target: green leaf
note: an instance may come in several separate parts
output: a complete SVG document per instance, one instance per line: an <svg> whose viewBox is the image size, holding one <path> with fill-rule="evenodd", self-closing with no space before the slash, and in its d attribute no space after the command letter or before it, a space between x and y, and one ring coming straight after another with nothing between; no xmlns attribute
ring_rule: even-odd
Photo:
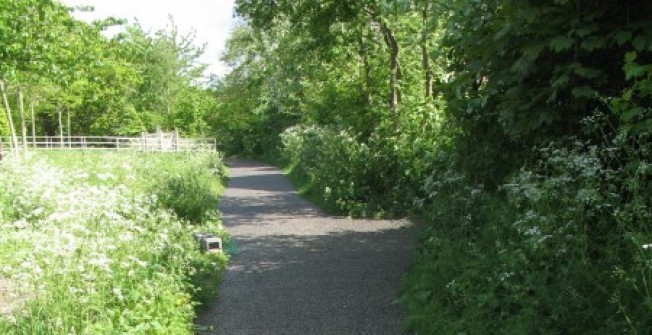
<svg viewBox="0 0 652 335"><path fill-rule="evenodd" d="M557 36L550 41L549 47L554 51L558 52L562 51L567 50L573 45L574 41L575 40L571 38L566 36Z"/></svg>
<svg viewBox="0 0 652 335"><path fill-rule="evenodd" d="M580 86L572 89L571 93L574 97L581 98L587 98L594 97L597 93L595 90L588 86Z"/></svg>
<svg viewBox="0 0 652 335"><path fill-rule="evenodd" d="M627 110L621 114L621 119L625 122L629 122L633 120L638 116L642 114L644 108L640 107L635 107L628 110Z"/></svg>
<svg viewBox="0 0 652 335"><path fill-rule="evenodd" d="M588 51L591 51L602 48L606 45L606 40L604 37L592 36L591 36L582 41L580 45L581 48Z"/></svg>
<svg viewBox="0 0 652 335"><path fill-rule="evenodd" d="M529 45L523 49L523 57L526 57L528 60L533 61L537 59L544 48L546 46L543 44L539 43L537 44Z"/></svg>
<svg viewBox="0 0 652 335"><path fill-rule="evenodd" d="M526 74L529 67L531 66L532 62L524 56L520 58L514 63L510 69L511 71L522 74Z"/></svg>
<svg viewBox="0 0 652 335"><path fill-rule="evenodd" d="M566 73L562 75L555 78L551 82L551 86L555 88L558 88L564 86L568 84L570 78L569 77Z"/></svg>
<svg viewBox="0 0 652 335"><path fill-rule="evenodd" d="M646 70L644 66L639 65L635 63L626 63L624 67L625 74L626 76L626 80L643 76L646 72Z"/></svg>
<svg viewBox="0 0 652 335"><path fill-rule="evenodd" d="M621 46L626 43L632 40L632 33L629 31L620 31L614 35L613 39L616 43L617 45Z"/></svg>
<svg viewBox="0 0 652 335"><path fill-rule="evenodd" d="M575 68L574 71L576 74L584 78L591 79L593 79L599 77L602 73L602 71L596 69L579 66L579 67Z"/></svg>
<svg viewBox="0 0 652 335"><path fill-rule="evenodd" d="M497 41L501 39L507 35L511 29L511 25L507 24L497 32L494 36L494 41Z"/></svg>
<svg viewBox="0 0 652 335"><path fill-rule="evenodd" d="M594 22L590 22L586 23L581 27L575 30L575 34L579 37L582 38L589 35L593 33L599 29L599 26Z"/></svg>
<svg viewBox="0 0 652 335"><path fill-rule="evenodd" d="M633 44L634 48L638 51L642 51L644 50L651 44L652 40L650 36L644 35L640 35L636 37L635 37L633 41Z"/></svg>
<svg viewBox="0 0 652 335"><path fill-rule="evenodd" d="M533 22L540 18L541 12L539 9L533 6L527 6L519 9L519 13L522 18L527 22Z"/></svg>

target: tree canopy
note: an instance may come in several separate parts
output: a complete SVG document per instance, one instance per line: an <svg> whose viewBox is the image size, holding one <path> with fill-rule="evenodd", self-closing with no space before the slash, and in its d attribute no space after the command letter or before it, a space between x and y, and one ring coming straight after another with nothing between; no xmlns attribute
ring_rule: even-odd
<svg viewBox="0 0 652 335"><path fill-rule="evenodd" d="M127 135L154 130L158 127L169 129L176 128L187 135L204 134L208 131L206 120L214 108L215 99L204 78L204 67L198 60L204 49L196 46L194 35L180 35L171 17L168 29L152 32L145 31L139 24L126 24L124 20L113 18L87 23L75 19L72 14L76 10L92 10L92 8L69 8L54 0L8 0L0 3L0 79L4 82L5 93L8 97L0 126L0 136L15 133L18 126L19 104L12 97L19 91L23 92L27 104L35 107L36 135L56 135L69 133L80 135ZM122 33L109 37L102 32L115 24L126 27ZM61 113L71 117L71 130L57 121Z"/></svg>

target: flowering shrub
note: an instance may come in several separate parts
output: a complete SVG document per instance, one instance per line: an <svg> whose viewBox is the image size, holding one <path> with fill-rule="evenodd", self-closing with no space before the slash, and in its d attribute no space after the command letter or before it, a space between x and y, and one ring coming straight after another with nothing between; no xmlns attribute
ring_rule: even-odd
<svg viewBox="0 0 652 335"><path fill-rule="evenodd" d="M48 158L38 154L17 164L6 160L0 166L0 237L0 277L11 282L15 288L9 295L26 302L12 307L12 312L0 318L0 334L191 334L196 294L200 289L194 282L199 272L212 274L214 281L226 262L223 256L214 254L202 255L191 235L197 229L221 234L221 227L214 214L208 219L193 222L194 226L158 201L159 197L166 196L157 185L171 177L183 178L184 165L190 165L195 171L203 166L210 175L209 164L215 167L215 159L209 156L188 158L183 155L135 155L108 153L55 153Z"/></svg>
<svg viewBox="0 0 652 335"><path fill-rule="evenodd" d="M444 328L447 334L465 333L472 334L589 333L604 334L621 333L642 334L648 332L652 323L651 286L652 260L650 227L652 191L649 181L652 173L649 151L643 143L631 138L627 141L617 139L597 145L577 142L566 145L555 144L539 150L540 159L523 168L495 193L486 192L450 170L427 179L423 187L429 198L425 202L425 212L432 223L420 245L416 261L406 281L404 299L410 312L407 324L421 333L433 334Z"/></svg>
<svg viewBox="0 0 652 335"><path fill-rule="evenodd" d="M365 214L370 203L367 198L370 193L366 179L369 154L367 146L358 142L346 132L333 129L313 126L298 126L289 128L281 135L283 146L282 152L293 167L295 173L301 174L307 178L315 190L329 202L342 211L354 214Z"/></svg>
<svg viewBox="0 0 652 335"><path fill-rule="evenodd" d="M403 169L397 165L399 161L392 150L379 151L386 147L381 138L370 144L361 142L346 131L334 128L314 126L294 126L281 133L283 147L281 151L291 168L293 173L301 175L306 179L315 193L338 211L357 216L388 216L405 202L411 200L401 196L407 188L396 184L397 174L401 174Z"/></svg>

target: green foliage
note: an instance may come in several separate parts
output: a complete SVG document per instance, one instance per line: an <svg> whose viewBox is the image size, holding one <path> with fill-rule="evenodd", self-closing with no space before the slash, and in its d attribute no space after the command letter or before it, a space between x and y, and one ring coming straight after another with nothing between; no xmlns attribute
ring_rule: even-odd
<svg viewBox="0 0 652 335"><path fill-rule="evenodd" d="M633 81L632 85L623 91L622 95L609 101L611 109L620 118L620 129L625 135L629 134L637 136L647 137L652 131L652 119L650 116L650 103L652 96L652 64L641 65L636 62L637 53L633 51L625 54L625 63L623 68L627 80Z"/></svg>
<svg viewBox="0 0 652 335"><path fill-rule="evenodd" d="M181 171L174 175L164 177L154 189L162 205L173 210L176 215L193 223L201 223L216 218L217 212L218 195L221 191L220 179L225 177L223 169L217 169L212 173L205 168L190 167Z"/></svg>
<svg viewBox="0 0 652 335"><path fill-rule="evenodd" d="M434 144L421 140L416 140L408 134L394 139L376 135L366 141L362 142L348 132L333 127L298 126L287 129L282 135L282 163L291 167L292 173L309 185L309 191L322 198L328 206L336 208L341 212L356 216L379 217L389 217L411 213L416 210L415 205L425 196L420 188L425 173L431 171L438 163L435 158L439 153L430 152Z"/></svg>
<svg viewBox="0 0 652 335"><path fill-rule="evenodd" d="M0 136L6 136L10 134L9 132L9 128L8 123L6 117L0 117ZM3 108L0 112L4 114L4 110Z"/></svg>
<svg viewBox="0 0 652 335"><path fill-rule="evenodd" d="M523 168L504 186L499 194L486 193L483 189L461 186L467 183L462 176L434 176L424 185L434 201L426 211L428 220L434 222L420 244L417 260L406 282L405 299L410 310L409 325L425 334L453 334L462 331L472 334L565 333L644 333L651 323L649 306L641 303L649 299L646 291L650 256L646 242L652 237L646 223L650 220L649 159L649 147L639 152L626 143L616 141L591 145L576 143L569 149L552 146L541 149L542 159L534 166Z"/></svg>
<svg viewBox="0 0 652 335"><path fill-rule="evenodd" d="M6 84L12 109L17 110L13 96L21 89L25 93L27 105L35 105L37 135L53 135L59 133L58 114L63 111L65 119L70 114L73 127L72 134L97 135L127 135L154 130L159 126L170 130L176 127L184 134L204 135L207 130L206 120L214 108L215 102L210 92L204 85L203 71L206 67L196 62L204 49L195 47L194 35L179 35L172 21L168 29L152 33L144 31L138 24L125 27L125 32L111 38L102 35L102 29L116 25L123 25L125 21L110 19L92 25L76 20L72 14L74 9L64 7L59 2L42 0L12 1L0 3L0 77Z"/></svg>
<svg viewBox="0 0 652 335"><path fill-rule="evenodd" d="M282 134L284 157L293 169L293 173L305 177L311 188L324 197L325 201L341 211L356 215L370 215L374 212L369 209L370 199L361 198L371 195L366 189L368 181L363 178L365 174L366 158L370 156L366 146L359 143L345 132L337 132L332 129L311 127L303 128L290 128Z"/></svg>

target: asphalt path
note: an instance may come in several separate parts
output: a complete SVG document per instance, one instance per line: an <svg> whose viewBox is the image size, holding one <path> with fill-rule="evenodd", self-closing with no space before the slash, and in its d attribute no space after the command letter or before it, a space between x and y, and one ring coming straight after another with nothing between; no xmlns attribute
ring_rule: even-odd
<svg viewBox="0 0 652 335"><path fill-rule="evenodd" d="M345 334L394 335L407 334L401 328L402 310L397 302L401 280L411 259L413 229L408 221L401 220L359 220L324 215L314 206L300 197L280 171L273 167L252 161L239 160L228 162L231 178L220 204L224 226L231 234L235 251L229 262L216 304L197 318L197 324L215 327L208 334L231 335L328 335Z"/></svg>

